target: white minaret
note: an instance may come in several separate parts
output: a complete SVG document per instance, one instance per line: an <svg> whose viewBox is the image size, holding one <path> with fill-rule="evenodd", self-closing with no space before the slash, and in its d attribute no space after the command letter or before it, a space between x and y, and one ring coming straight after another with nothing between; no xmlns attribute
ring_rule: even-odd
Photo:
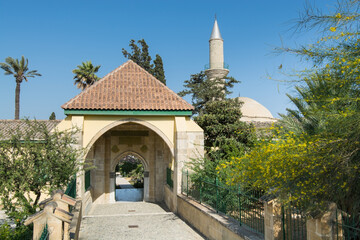
<svg viewBox="0 0 360 240"><path fill-rule="evenodd" d="M215 20L213 28L209 42L209 67L205 72L209 79L213 79L217 78L222 79L228 75L229 71L229 70L224 67L224 59L223 42L218 25L216 17L215 16Z"/></svg>

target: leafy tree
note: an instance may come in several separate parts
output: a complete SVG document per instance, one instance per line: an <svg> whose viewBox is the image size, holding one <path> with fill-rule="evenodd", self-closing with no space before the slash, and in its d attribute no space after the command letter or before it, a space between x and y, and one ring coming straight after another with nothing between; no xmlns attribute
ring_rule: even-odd
<svg viewBox="0 0 360 240"><path fill-rule="evenodd" d="M186 89L179 93L180 96L191 95L192 99L192 103L195 108L194 114L194 121L204 130L205 144L205 149L209 158L213 161L217 162L221 159L225 159L234 154L243 154L248 148L254 144L255 138L254 128L246 123L239 121L242 115L240 110L241 104L237 99L232 99L227 97L231 92L230 90L238 81L230 76L224 79L218 79L212 80L208 79L204 73L200 72L191 76L190 80L186 80L184 86Z"/></svg>
<svg viewBox="0 0 360 240"><path fill-rule="evenodd" d="M126 50L123 47L122 52L124 56L124 57L129 59L133 61L143 68L151 74L161 82L166 85L166 82L162 58L157 53L155 59L152 64L151 62L152 58L149 54L149 48L145 40L143 39L137 41L137 43L132 39L130 42L129 46L131 49L131 53L130 53ZM137 45L138 44L140 44L141 48Z"/></svg>
<svg viewBox="0 0 360 240"><path fill-rule="evenodd" d="M5 71L4 75L13 75L15 79L16 83L15 96L15 119L19 119L20 105L20 86L24 79L27 83L29 77L41 76L41 74L37 73L37 70L29 70L28 65L28 59L25 59L23 55L20 61L17 59L13 59L12 57L8 57L5 59L5 63L0 63L0 68L1 68Z"/></svg>
<svg viewBox="0 0 360 240"><path fill-rule="evenodd" d="M83 90L92 85L97 81L100 79L96 74L101 66L100 65L96 66L95 66L90 62L92 61L85 61L87 62L82 62L82 65L78 65L77 68L72 71L75 75L73 79L75 80L73 84L78 86L76 87Z"/></svg>
<svg viewBox="0 0 360 240"><path fill-rule="evenodd" d="M56 120L56 116L54 112L52 112L49 118L49 120Z"/></svg>
<svg viewBox="0 0 360 240"><path fill-rule="evenodd" d="M223 99L225 100L212 101L205 104L202 113L199 115L194 117L194 121L204 130L205 140L205 147L208 152L214 152L210 149L217 149L217 154L222 154L218 157L228 158L230 153L232 154L235 152L239 155L239 151L243 153L253 145L255 140L254 128L245 122L240 121L241 116L240 103L237 99Z"/></svg>
<svg viewBox="0 0 360 240"><path fill-rule="evenodd" d="M179 96L183 96L190 95L192 99L192 104L195 109L194 114L197 115L202 113L200 112L205 110L205 104L217 100L221 100L226 99L227 96L232 93L230 90L236 84L240 82L231 77L227 77L224 79L211 79L213 80L208 79L204 72L202 71L199 73L191 75L190 79L185 81L184 84L185 90L178 92Z"/></svg>
<svg viewBox="0 0 360 240"><path fill-rule="evenodd" d="M0 177L2 180L0 183L0 197L3 208L8 216L19 226L22 224L26 217L34 213L42 193L49 193L53 190L63 188L67 185L71 178L79 169L79 164L77 160L82 155L82 151L71 146L77 142L73 136L75 130L65 131L59 131L55 130L50 133L46 126L43 122L23 120L26 127L19 129L8 129L8 133L4 136L0 142ZM30 197L35 195L35 200Z"/></svg>
<svg viewBox="0 0 360 240"><path fill-rule="evenodd" d="M144 168L143 164L139 163L141 164L137 164L136 168L131 171L129 175L130 175L131 179L135 188L143 188L144 186Z"/></svg>
<svg viewBox="0 0 360 240"><path fill-rule="evenodd" d="M305 78L303 84L295 87L296 92L296 96L287 95L297 109L287 109L288 115L279 115L282 117L281 122L285 130L293 131L299 135L305 132L309 134L317 134L328 131L329 123L329 119L336 119L342 116L338 116L345 111L356 108L357 102L356 98L358 97L360 92L356 88L353 79L345 76L334 68L330 71L323 69Z"/></svg>

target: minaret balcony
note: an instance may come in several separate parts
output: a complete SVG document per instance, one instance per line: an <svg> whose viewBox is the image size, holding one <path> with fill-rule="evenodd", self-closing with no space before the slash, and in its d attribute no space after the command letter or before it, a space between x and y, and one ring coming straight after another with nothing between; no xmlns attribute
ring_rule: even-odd
<svg viewBox="0 0 360 240"><path fill-rule="evenodd" d="M228 69L229 71L229 65L224 62L223 67L223 69ZM210 64L206 64L205 66L204 64L204 70L206 70L210 69ZM217 65L216 63L215 65Z"/></svg>

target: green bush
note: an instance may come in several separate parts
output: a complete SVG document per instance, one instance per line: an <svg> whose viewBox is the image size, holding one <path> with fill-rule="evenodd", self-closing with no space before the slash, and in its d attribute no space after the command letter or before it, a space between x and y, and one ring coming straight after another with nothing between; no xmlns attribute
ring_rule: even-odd
<svg viewBox="0 0 360 240"><path fill-rule="evenodd" d="M6 222L4 224L0 226L0 239L3 240L31 240L32 238L32 225L30 226L26 226L22 225L18 226L14 229L12 229L10 225Z"/></svg>

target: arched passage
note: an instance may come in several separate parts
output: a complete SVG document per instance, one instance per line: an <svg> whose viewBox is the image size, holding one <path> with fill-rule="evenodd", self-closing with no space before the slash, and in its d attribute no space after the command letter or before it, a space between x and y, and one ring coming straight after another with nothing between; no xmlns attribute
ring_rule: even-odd
<svg viewBox="0 0 360 240"><path fill-rule="evenodd" d="M115 186L116 180L115 168L118 162L125 156L131 154L137 157L143 164L145 170L144 175L144 200L154 202L163 200L164 185L166 181L166 169L171 163L173 159L172 149L169 148L170 141L145 125L143 120L140 125L140 123L132 121L118 121L116 125L104 132L103 131L101 136L94 135L94 142L91 147L86 158L88 162L92 162L95 167L91 172L91 184L93 191L92 195L95 202L100 203L115 202L116 190Z"/></svg>
<svg viewBox="0 0 360 240"><path fill-rule="evenodd" d="M112 171L116 173L115 176L114 183L111 182L110 184L115 184L115 191L114 193L115 201L147 201L149 198L149 165L145 158L140 154L136 152L132 151L124 151L117 156L112 163L111 167ZM137 183L130 181L134 180L134 175L131 174L134 170L138 185ZM124 169L116 171L117 166L125 166ZM134 163L126 163L130 158L130 161L136 160ZM140 169L138 163L141 163ZM121 171L123 174L119 175ZM121 165L121 161L124 165ZM141 170L138 173L137 170Z"/></svg>
<svg viewBox="0 0 360 240"><path fill-rule="evenodd" d="M127 119L123 119L112 122L107 125L97 132L92 136L90 141L87 145L87 149L89 150L100 137L110 130L118 126L123 124L134 123L138 124L150 129L160 136L164 141L167 145L173 157L174 155L174 146L173 144L163 131L154 125L148 122L141 119L133 118L125 118Z"/></svg>
<svg viewBox="0 0 360 240"><path fill-rule="evenodd" d="M112 161L111 169L114 171L115 171L116 166L122 159L128 155L133 155L142 162L142 163L144 167L145 171L148 171L149 165L148 167L148 163L142 155L134 151L125 151L121 153L116 157L115 157L114 161Z"/></svg>

